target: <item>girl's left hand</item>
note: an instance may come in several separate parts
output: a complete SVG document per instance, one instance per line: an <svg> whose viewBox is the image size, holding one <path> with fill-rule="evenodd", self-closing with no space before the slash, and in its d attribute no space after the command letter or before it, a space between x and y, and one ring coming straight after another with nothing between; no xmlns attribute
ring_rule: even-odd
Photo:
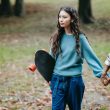
<svg viewBox="0 0 110 110"><path fill-rule="evenodd" d="M107 77L106 74L102 74L101 79L102 84L105 86L107 86L110 82L110 78Z"/></svg>

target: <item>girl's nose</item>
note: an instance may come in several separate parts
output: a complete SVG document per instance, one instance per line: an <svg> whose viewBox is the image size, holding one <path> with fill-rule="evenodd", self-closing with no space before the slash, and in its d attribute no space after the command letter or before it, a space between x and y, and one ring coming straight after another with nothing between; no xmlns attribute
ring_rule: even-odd
<svg viewBox="0 0 110 110"><path fill-rule="evenodd" d="M60 19L60 22L63 22L63 19Z"/></svg>

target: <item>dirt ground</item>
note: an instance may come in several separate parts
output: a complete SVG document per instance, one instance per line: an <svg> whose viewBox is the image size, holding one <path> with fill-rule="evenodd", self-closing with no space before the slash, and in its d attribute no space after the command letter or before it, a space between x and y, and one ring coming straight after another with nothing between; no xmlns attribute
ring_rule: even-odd
<svg viewBox="0 0 110 110"><path fill-rule="evenodd" d="M50 110L51 108L51 94L49 94L50 89L48 85L44 80L39 74L36 70L36 74L30 73L30 72L26 70L26 64L28 67L28 64L32 63L31 58L33 57L29 56L31 57L27 59L23 59L15 62L11 61L7 64L1 68L0 75L0 94L1 92L0 101L0 110ZM84 68L84 74L83 74L86 87L83 102L82 107L83 109L81 110L109 110L110 108L110 86L104 87L100 81L100 79L95 78L92 72L85 63ZM28 41L26 37L28 35L24 34L13 34L13 39L8 35L2 35L2 43L7 43L10 39L10 45L16 45L16 43L21 43L21 45L25 42L29 43L33 43L29 40L32 38L28 36ZM33 37L33 39L40 42L44 42L48 43L49 39L48 37L44 38L47 40L40 38ZM92 33L90 32L85 32L88 33L86 34L91 36ZM96 36L101 33L100 32L98 33L94 33L94 36ZM95 41L90 38L90 39L93 43ZM104 33L104 35L101 35L102 37L106 35ZM22 36L22 38L20 37L18 36ZM105 36L108 36L108 33L107 35ZM22 64L23 62L24 64L24 65ZM105 38L106 39L109 37Z"/></svg>

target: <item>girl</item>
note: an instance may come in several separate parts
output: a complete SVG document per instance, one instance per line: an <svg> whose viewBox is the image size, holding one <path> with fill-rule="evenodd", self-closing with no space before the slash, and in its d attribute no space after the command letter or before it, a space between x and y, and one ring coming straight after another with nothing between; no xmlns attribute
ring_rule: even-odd
<svg viewBox="0 0 110 110"><path fill-rule="evenodd" d="M51 80L51 84L50 84L52 92L52 110L65 110L66 104L68 104L70 110L81 110L81 105L83 97L85 86L82 77L82 69L83 59L85 59L90 67L91 67L93 71L95 76L99 78L101 77L103 69L101 64L99 60L92 49L89 43L84 34L80 31L79 26L79 22L78 15L76 10L70 7L62 7L59 12L58 15L58 23L57 25L58 29L51 38L52 46L51 44L50 52L51 56L56 60L55 66L53 71L53 75Z"/></svg>

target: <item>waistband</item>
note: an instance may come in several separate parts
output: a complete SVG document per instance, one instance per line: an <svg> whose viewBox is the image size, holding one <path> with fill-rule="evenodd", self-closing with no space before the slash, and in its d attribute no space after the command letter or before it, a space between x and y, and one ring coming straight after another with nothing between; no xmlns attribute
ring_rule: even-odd
<svg viewBox="0 0 110 110"><path fill-rule="evenodd" d="M79 77L83 75L81 73L76 75L69 76L65 76L64 74L64 76L56 73L53 73L54 75L64 77Z"/></svg>
<svg viewBox="0 0 110 110"><path fill-rule="evenodd" d="M52 79L55 79L53 80L58 79L61 81L64 81L69 79L72 78L79 78L83 76L80 74L72 76L64 76L56 74L53 74Z"/></svg>

